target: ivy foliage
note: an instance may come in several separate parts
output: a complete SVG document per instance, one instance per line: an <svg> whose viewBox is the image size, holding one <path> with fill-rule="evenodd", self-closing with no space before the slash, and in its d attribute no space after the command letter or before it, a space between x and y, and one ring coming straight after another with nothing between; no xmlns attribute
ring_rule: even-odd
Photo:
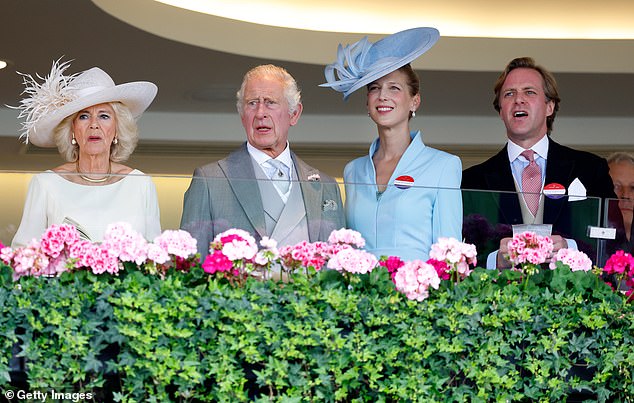
<svg viewBox="0 0 634 403"><path fill-rule="evenodd" d="M238 289L195 268L188 273L169 272L163 279L129 267L117 277L78 272L55 278L24 277L13 283L9 267L0 270L0 332L0 388L8 388L15 373L15 356L24 361L29 389L95 393L95 397L127 402L200 401L358 402L417 401L424 402L563 401L580 395L598 401L631 401L634 394L634 308L591 273L572 272L566 267L543 271L527 279L512 271L499 273L478 269L458 285L445 282L424 301L416 302L395 291L386 269L379 268L368 274L346 277L335 271L323 271L311 276L296 276L290 284L251 279Z"/></svg>

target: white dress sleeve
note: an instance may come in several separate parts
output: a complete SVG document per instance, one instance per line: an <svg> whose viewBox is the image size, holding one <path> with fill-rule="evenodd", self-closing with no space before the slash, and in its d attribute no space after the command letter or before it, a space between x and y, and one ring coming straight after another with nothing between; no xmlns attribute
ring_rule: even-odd
<svg viewBox="0 0 634 403"><path fill-rule="evenodd" d="M48 227L47 211L48 209L48 193L44 184L39 175L35 175L31 180L28 189L24 206L22 219L19 227L10 245L14 248L21 246L26 246L33 239L39 240L44 232Z"/></svg>

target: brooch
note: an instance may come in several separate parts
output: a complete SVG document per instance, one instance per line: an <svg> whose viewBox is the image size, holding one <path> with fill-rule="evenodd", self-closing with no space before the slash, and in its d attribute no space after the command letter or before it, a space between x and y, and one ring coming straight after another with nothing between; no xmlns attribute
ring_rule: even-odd
<svg viewBox="0 0 634 403"><path fill-rule="evenodd" d="M338 206L335 200L329 199L330 200L325 200L322 206L322 210L325 211L336 211L338 208Z"/></svg>

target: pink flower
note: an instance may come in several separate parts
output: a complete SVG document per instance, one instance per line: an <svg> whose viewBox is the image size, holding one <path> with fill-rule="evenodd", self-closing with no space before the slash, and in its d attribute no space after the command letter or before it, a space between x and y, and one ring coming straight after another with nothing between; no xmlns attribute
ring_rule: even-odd
<svg viewBox="0 0 634 403"><path fill-rule="evenodd" d="M74 226L67 224L57 225L53 224L47 229L42 236L40 244L43 253L52 258L56 258L63 252L65 247L74 243L80 239L79 234Z"/></svg>
<svg viewBox="0 0 634 403"><path fill-rule="evenodd" d="M230 229L216 236L211 244L210 253L212 253L214 249L221 249L227 258L232 261L243 260L249 260L253 259L258 251L257 243L253 237L246 231L239 229Z"/></svg>
<svg viewBox="0 0 634 403"><path fill-rule="evenodd" d="M397 290L404 293L409 299L421 301L427 298L429 294L429 288L438 289L440 282L436 269L430 264L418 260L414 260L406 263L397 271L394 280L395 285Z"/></svg>
<svg viewBox="0 0 634 403"><path fill-rule="evenodd" d="M556 262L560 261L570 267L571 271L590 271L592 268L592 262L590 258L583 252L576 250L565 248L559 250L552 259L549 265L550 269L556 269Z"/></svg>
<svg viewBox="0 0 634 403"><path fill-rule="evenodd" d="M138 265L145 263L148 253L148 244L144 237L139 232L135 231L129 223L125 222L117 222L109 225L106 230L102 244L111 250L109 251L120 260L124 262L134 262Z"/></svg>
<svg viewBox="0 0 634 403"><path fill-rule="evenodd" d="M90 257L93 249L93 245L90 241L84 240L79 240L68 247L68 257L74 261L74 268L90 268Z"/></svg>
<svg viewBox="0 0 634 403"><path fill-rule="evenodd" d="M7 265L11 265L11 263L15 254L15 253L11 247L9 247L2 245L1 249L0 250L0 258L3 262L3 263Z"/></svg>
<svg viewBox="0 0 634 403"><path fill-rule="evenodd" d="M27 246L18 248L15 251L10 248L3 248L2 253L4 261L13 268L13 277L15 281L20 277L28 275L35 276L52 276L60 274L62 272L67 271L65 256L57 252L57 257L54 258L43 252L40 242L34 239Z"/></svg>
<svg viewBox="0 0 634 403"><path fill-rule="evenodd" d="M607 261L604 268L604 272L608 274L614 274L621 275L634 276L634 257L628 253L627 253L622 250L619 250L611 256Z"/></svg>
<svg viewBox="0 0 634 403"><path fill-rule="evenodd" d="M383 259L379 261L379 265L387 268L389 274L393 282L397 270L406 263L398 257L394 256L390 256L386 258L388 259Z"/></svg>
<svg viewBox="0 0 634 403"><path fill-rule="evenodd" d="M100 274L104 273L117 274L120 269L119 261L114 253L105 245L93 244L92 248L90 248L87 260L91 269L94 274Z"/></svg>
<svg viewBox="0 0 634 403"><path fill-rule="evenodd" d="M265 236L260 240L260 244L263 248L272 250L273 249L277 249L277 243L278 242L273 239L266 236Z"/></svg>
<svg viewBox="0 0 634 403"><path fill-rule="evenodd" d="M281 247L279 253L283 266L290 270L296 269L301 266L308 267L312 267L317 271L321 270L326 263L327 259L331 256L332 250L331 246L322 242L311 243L306 241L303 241L297 244Z"/></svg>
<svg viewBox="0 0 634 403"><path fill-rule="evenodd" d="M428 258L427 263L433 266L441 280L449 280L451 277L451 270L449 266L445 261L441 261L434 259L429 259Z"/></svg>
<svg viewBox="0 0 634 403"><path fill-rule="evenodd" d="M197 240L190 235L187 231L181 230L165 230L162 234L155 238L153 243L163 249L167 253L174 256L186 259L197 253Z"/></svg>
<svg viewBox="0 0 634 403"><path fill-rule="evenodd" d="M333 230L329 236L328 243L333 244L344 244L357 247L358 248L363 248L365 245L365 241L359 232L349 229L342 228L338 230Z"/></svg>
<svg viewBox="0 0 634 403"><path fill-rule="evenodd" d="M170 261L170 256L167 250L159 244L155 244L153 243L148 245L147 254L148 259L153 261L158 264L164 264Z"/></svg>
<svg viewBox="0 0 634 403"><path fill-rule="evenodd" d="M625 283L625 286L629 288L625 293L628 298L634 295L634 257L628 253L621 250L619 250L611 256L606 263L603 271L608 274L612 274L616 276L618 281L617 288L618 290L621 284Z"/></svg>
<svg viewBox="0 0 634 403"><path fill-rule="evenodd" d="M522 233L514 235L511 241L508 242L509 259L513 265L517 265L529 263L531 264L538 265L544 263L550 256L553 250L553 243L551 237L541 236L533 232L527 231Z"/></svg>
<svg viewBox="0 0 634 403"><path fill-rule="evenodd" d="M445 262L450 273L455 272L461 278L467 277L471 272L470 265L477 265L477 256L476 247L472 244L463 243L454 238L440 237L437 242L432 245L429 255L431 259L441 262ZM436 265L437 270L442 267Z"/></svg>
<svg viewBox="0 0 634 403"><path fill-rule="evenodd" d="M67 257L61 254L55 258L50 260L48 265L46 269L42 273L42 275L51 276L56 276L60 275L64 272L68 271L68 262Z"/></svg>
<svg viewBox="0 0 634 403"><path fill-rule="evenodd" d="M233 266L232 261L227 258L222 252L221 250L214 250L211 254L207 255L202 265L205 272L209 274L213 274L217 272L230 272Z"/></svg>
<svg viewBox="0 0 634 403"><path fill-rule="evenodd" d="M333 269L350 273L363 274L371 272L378 264L377 258L373 255L365 251L351 248L347 248L340 251L328 261L327 266L329 269Z"/></svg>
<svg viewBox="0 0 634 403"><path fill-rule="evenodd" d="M279 251L277 247L277 243L275 240L265 236L260 240L260 245L264 248L258 251L254 259L254 263L260 266L267 266L267 267L279 258Z"/></svg>

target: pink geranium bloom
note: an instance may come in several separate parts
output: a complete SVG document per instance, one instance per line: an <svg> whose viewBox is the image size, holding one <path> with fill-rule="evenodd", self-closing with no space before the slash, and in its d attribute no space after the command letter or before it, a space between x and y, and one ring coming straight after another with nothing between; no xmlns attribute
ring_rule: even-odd
<svg viewBox="0 0 634 403"><path fill-rule="evenodd" d="M451 270L449 266L445 261L441 261L434 259L429 259L428 258L427 263L433 266L441 280L449 280L451 277Z"/></svg>
<svg viewBox="0 0 634 403"><path fill-rule="evenodd" d="M80 239L79 234L74 226L67 224L57 225L53 224L42 234L40 245L42 252L52 258L57 258L64 250L66 246L71 245Z"/></svg>
<svg viewBox="0 0 634 403"><path fill-rule="evenodd" d="M394 281L396 289L405 294L409 299L421 301L427 298L429 294L429 288L439 289L440 279L435 268L430 264L419 260L415 260L406 263L398 270L395 276Z"/></svg>
<svg viewBox="0 0 634 403"><path fill-rule="evenodd" d="M634 257L628 253L627 253L622 250L619 250L611 256L607 261L604 267L604 272L611 274L617 274L634 275Z"/></svg>
<svg viewBox="0 0 634 403"><path fill-rule="evenodd" d="M467 277L471 272L470 266L475 266L477 263L477 254L475 245L461 242L454 238L440 237L437 242L433 244L429 254L430 258L438 262L444 262L447 266L447 275L454 271L461 278ZM437 270L443 270L443 268L437 264L434 264ZM446 274L442 274L441 278L445 279Z"/></svg>
<svg viewBox="0 0 634 403"><path fill-rule="evenodd" d="M16 279L22 276L29 275L38 276L47 274L46 270L50 262L49 257L41 251L40 243L37 240L33 239L26 247L17 248L14 252L11 264L14 271L13 276Z"/></svg>
<svg viewBox="0 0 634 403"><path fill-rule="evenodd" d="M89 251L89 255L87 258L89 266L94 274L100 274L104 273L117 274L120 268L119 260L116 256L107 246L103 245L93 244L93 247Z"/></svg>
<svg viewBox="0 0 634 403"><path fill-rule="evenodd" d="M342 228L338 230L333 230L329 236L328 241L331 245L339 244L343 244L353 246L359 248L363 248L365 245L365 241L359 232L349 229Z"/></svg>
<svg viewBox="0 0 634 403"><path fill-rule="evenodd" d="M365 251L351 248L347 248L340 251L327 262L327 268L350 273L362 274L369 273L377 266L378 262L377 258L373 255Z"/></svg>
<svg viewBox="0 0 634 403"><path fill-rule="evenodd" d="M277 246L277 242L273 239L265 236L260 240L260 244L263 249L259 250L254 258L254 263L260 266L268 266L278 259L280 255Z"/></svg>
<svg viewBox="0 0 634 403"><path fill-rule="evenodd" d="M148 253L148 243L140 233L134 230L130 224L126 222L117 222L109 225L106 230L102 244L110 249L110 252L120 260L124 262L133 262L141 266L146 261Z"/></svg>
<svg viewBox="0 0 634 403"><path fill-rule="evenodd" d="M187 231L181 230L165 230L162 234L155 238L153 243L159 246L166 252L171 255L185 259L186 259L197 253L197 240L190 235Z"/></svg>
<svg viewBox="0 0 634 403"><path fill-rule="evenodd" d="M227 258L232 261L243 260L250 260L254 258L258 251L257 244L254 237L246 231L239 229L231 229L217 235L211 243L210 253L213 253L213 249L221 249Z"/></svg>
<svg viewBox="0 0 634 403"><path fill-rule="evenodd" d="M202 267L206 273L211 274L218 272L230 272L233 266L232 261L227 258L222 252L221 250L214 250L212 254L207 255L204 262L203 261Z"/></svg>
<svg viewBox="0 0 634 403"><path fill-rule="evenodd" d="M537 235L537 234L533 232L528 231L514 235L512 239L508 242L509 259L513 265L517 265L529 263L536 265L544 263L550 256L553 250L553 243L551 237Z"/></svg>
<svg viewBox="0 0 634 403"><path fill-rule="evenodd" d="M392 280L393 281L394 281L394 277L398 269L406 263L399 258L400 257L394 256L389 256L388 258L383 260L379 261L379 265L387 268L388 272L389 273Z"/></svg>
<svg viewBox="0 0 634 403"><path fill-rule="evenodd" d="M556 269L556 262L560 261L570 267L571 271L590 271L592 268L592 261L584 252L571 249L565 248L559 250L553 257L549 265L550 269Z"/></svg>
<svg viewBox="0 0 634 403"><path fill-rule="evenodd" d="M329 259L332 251L330 245L320 242L311 243L306 241L302 241L294 245L285 246L279 249L279 254L283 265L288 269L297 269L299 266L312 267L319 272L326 263L327 259Z"/></svg>
<svg viewBox="0 0 634 403"><path fill-rule="evenodd" d="M90 241L84 240L79 240L68 247L68 257L75 261L74 266L76 268L89 268L91 259L90 258L93 249L93 245Z"/></svg>

